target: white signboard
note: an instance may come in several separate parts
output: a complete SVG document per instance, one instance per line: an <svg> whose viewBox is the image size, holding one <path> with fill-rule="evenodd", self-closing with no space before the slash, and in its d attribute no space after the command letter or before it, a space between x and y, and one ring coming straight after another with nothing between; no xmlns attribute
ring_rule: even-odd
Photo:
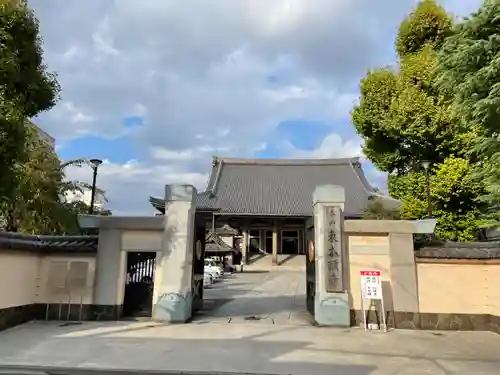
<svg viewBox="0 0 500 375"><path fill-rule="evenodd" d="M361 298L363 315L364 327L365 331L372 328L373 324L368 324L367 319L367 314L371 309L376 300L380 302L380 306L383 328L385 332L387 329L385 312L381 277L381 272L376 270L360 270L361 286ZM368 300L368 308L365 310L365 301Z"/></svg>
<svg viewBox="0 0 500 375"><path fill-rule="evenodd" d="M381 275L380 271L360 271L361 279L362 297L365 299L378 300L382 300L382 290Z"/></svg>

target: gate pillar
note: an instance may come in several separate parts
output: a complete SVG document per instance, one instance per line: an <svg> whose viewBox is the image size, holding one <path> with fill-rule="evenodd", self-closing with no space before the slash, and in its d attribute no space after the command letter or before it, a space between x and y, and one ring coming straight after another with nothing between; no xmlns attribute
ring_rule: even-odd
<svg viewBox="0 0 500 375"><path fill-rule="evenodd" d="M193 271L193 255L195 223L196 198L197 192L193 185L177 185L167 185L165 190L166 206L164 220L164 227L162 243L162 250L159 254L157 262L161 264L160 270L155 277L155 288L158 288L156 304L153 309L153 320L171 323L184 323L192 317L193 293L192 283Z"/></svg>
<svg viewBox="0 0 500 375"><path fill-rule="evenodd" d="M350 310L347 290L348 264L347 247L344 243L343 232L343 214L345 199L345 192L343 187L332 185L323 185L316 187L313 196L314 220L315 285L314 302L314 320L320 325L350 327Z"/></svg>

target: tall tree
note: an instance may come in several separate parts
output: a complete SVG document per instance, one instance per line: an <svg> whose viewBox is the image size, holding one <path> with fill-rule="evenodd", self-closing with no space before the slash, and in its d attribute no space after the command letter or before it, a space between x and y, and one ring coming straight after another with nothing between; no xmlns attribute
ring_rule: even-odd
<svg viewBox="0 0 500 375"><path fill-rule="evenodd" d="M478 230L483 224L482 215L485 206L475 199L484 192L484 185L474 177L470 161L466 159L449 156L443 163L434 165L430 174L430 192L433 209L433 215L437 220L436 234L439 238L457 241L470 241L474 239ZM393 195L401 198L403 202L401 217L408 219L419 219L427 216L427 191L426 176L423 171L417 170L399 176L389 176L389 184Z"/></svg>
<svg viewBox="0 0 500 375"><path fill-rule="evenodd" d="M436 84L439 70L438 50L452 33L452 19L441 6L432 0L424 0L419 3L414 11L402 22L394 45L399 57L399 68L372 69L361 82L361 94L360 103L352 111L352 120L358 133L364 140L363 150L366 156L381 170L389 172L389 193L404 202L403 218L425 218L427 205L425 192L426 180L421 165L422 161L430 161L433 167L430 172L434 180L437 172L444 170L452 172L450 168L443 168L448 158L455 157L467 164L467 155L477 134L476 129L464 126L458 119L446 96L441 93ZM441 203L437 201L432 201L436 208L433 213L438 219L438 226L442 226L445 221L438 218L445 216L461 203L460 211L465 215L465 209L472 202L461 202L462 197L449 196L454 202ZM463 225L458 225L453 232L438 229L441 235L451 239L465 239L470 237L455 234L465 230ZM467 179L462 175L454 177L448 176L445 180L451 179L461 184L460 190L467 190ZM455 216L455 222L461 222L461 216Z"/></svg>
<svg viewBox="0 0 500 375"><path fill-rule="evenodd" d="M452 34L452 29L453 23L451 18L444 8L436 4L435 0L422 0L412 13L407 17L403 21L400 25L395 45L398 56L404 56L419 52L424 45L429 45L436 50L440 48L446 38Z"/></svg>
<svg viewBox="0 0 500 375"><path fill-rule="evenodd" d="M41 42L39 35L38 23L33 13L23 0L0 0L0 203L4 203L15 196L16 186L16 167L25 160L26 128L26 119L51 108L55 103L58 96L59 88L56 78L52 74L47 72L45 65L43 64Z"/></svg>
<svg viewBox="0 0 500 375"><path fill-rule="evenodd" d="M449 94L453 99L456 110L465 126L481 129L481 136L476 138L475 156L481 161L481 168L477 168L477 177L486 183L487 193L482 196L482 200L488 203L490 221L489 225L500 225L500 219L500 44L500 2L495 0L485 0L479 10L469 18L457 24L454 35L446 40L440 53L441 73L439 82L443 91Z"/></svg>
<svg viewBox="0 0 500 375"><path fill-rule="evenodd" d="M442 162L444 156L451 153L462 153L470 138L463 136L458 143L455 134L462 134L461 129L457 129L457 122L444 99L437 91L434 86L437 75L438 60L436 50L444 41L445 37L451 32L451 18L441 7L431 0L423 0L416 8L401 24L395 43L399 59L399 69L391 68L372 69L361 81L361 94L360 103L352 111L352 120L359 135L364 138L364 153L379 169L392 173L403 174L419 165L422 160Z"/></svg>
<svg viewBox="0 0 500 375"><path fill-rule="evenodd" d="M79 159L62 163L51 146L39 137L34 127L30 127L27 131L28 135L25 147L28 157L26 162L17 164L15 172L16 180L16 187L14 197L0 206L0 212L5 219L6 231L18 231L35 234L65 234L78 232L77 214L88 214L88 206L82 202L75 201L71 202L67 201L66 196L67 191L81 191L90 188L89 184L77 181L66 181L65 169L72 166L81 167L91 165L86 159ZM103 190L97 189L99 194L104 195ZM95 213L107 215L109 211Z"/></svg>

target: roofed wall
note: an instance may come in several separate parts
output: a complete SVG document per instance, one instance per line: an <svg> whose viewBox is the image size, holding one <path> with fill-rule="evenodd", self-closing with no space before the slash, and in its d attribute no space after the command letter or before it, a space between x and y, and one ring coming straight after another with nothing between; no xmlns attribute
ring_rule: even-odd
<svg viewBox="0 0 500 375"><path fill-rule="evenodd" d="M75 320L79 318L79 309L80 303L84 306L91 306L93 302L97 244L97 236L33 236L16 233L0 232L0 330L35 318L43 320L48 314L51 319L57 318L59 314L59 305L61 304L61 319L66 320L68 310L67 305L71 296L71 319Z"/></svg>

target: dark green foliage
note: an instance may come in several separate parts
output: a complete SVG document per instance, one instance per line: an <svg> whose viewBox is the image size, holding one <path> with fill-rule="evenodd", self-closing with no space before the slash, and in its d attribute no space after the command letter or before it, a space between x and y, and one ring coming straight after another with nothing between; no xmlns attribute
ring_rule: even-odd
<svg viewBox="0 0 500 375"><path fill-rule="evenodd" d="M59 91L59 87L54 76L47 72L42 60L41 40L38 35L38 23L33 14L21 0L0 0L0 204L7 204L12 205L17 191L15 171L22 167L18 165L27 160L26 143L27 130L26 126L27 119L51 108L55 103Z"/></svg>
<svg viewBox="0 0 500 375"><path fill-rule="evenodd" d="M402 218L419 219L427 217L426 179L421 166L422 161L429 161L433 167L430 171L433 215L438 221L437 232L441 237L454 240L472 240L476 230L481 223L480 216L483 205L475 200L484 190L482 184L474 182L471 173L475 165L469 161L470 152L474 146L474 140L481 135L480 129L463 123L446 94L441 91L438 84L439 72L439 62L438 49L452 32L452 19L444 9L431 0L423 0L417 7L402 23L396 41L396 48L400 58L398 69L383 68L370 71L361 82L361 100L352 113L352 120L357 132L364 140L363 150L368 159L372 161L378 169L389 172L389 193L403 202Z"/></svg>
<svg viewBox="0 0 500 375"><path fill-rule="evenodd" d="M0 94L0 204L10 198L15 188L15 165L24 159L24 144L26 133L24 116L18 111L17 107L13 106L10 102L2 100Z"/></svg>
<svg viewBox="0 0 500 375"><path fill-rule="evenodd" d="M0 206L0 212L6 221L6 230L34 234L67 234L78 233L77 214L88 214L89 207L81 202L67 202L65 194L69 191L76 191L91 188L88 184L76 181L65 181L65 167L88 167L90 172L90 163L84 159L73 160L62 164L55 151L43 140L38 136L35 127L29 127L25 149L27 153L27 161L16 165L15 174L16 179L13 197ZM110 215L109 211L105 211L97 214ZM99 188L97 193L104 194Z"/></svg>
<svg viewBox="0 0 500 375"><path fill-rule="evenodd" d="M482 200L488 204L490 217L490 225L498 225L500 221L499 213L500 201L500 49L500 1L486 0L480 9L468 19L460 23L456 26L454 35L446 40L440 53L441 73L439 82L442 90L452 97L456 110L464 124L470 128L475 128L481 131L480 136L476 138L476 146L472 156L480 160L480 168L476 169L478 178L487 184L488 193L482 196Z"/></svg>
<svg viewBox="0 0 500 375"><path fill-rule="evenodd" d="M0 85L4 100L11 101L17 104L18 108L25 117L32 117L54 106L59 92L59 86L53 74L47 72L42 56L42 42L39 36L38 22L31 10L23 5L0 4Z"/></svg>

